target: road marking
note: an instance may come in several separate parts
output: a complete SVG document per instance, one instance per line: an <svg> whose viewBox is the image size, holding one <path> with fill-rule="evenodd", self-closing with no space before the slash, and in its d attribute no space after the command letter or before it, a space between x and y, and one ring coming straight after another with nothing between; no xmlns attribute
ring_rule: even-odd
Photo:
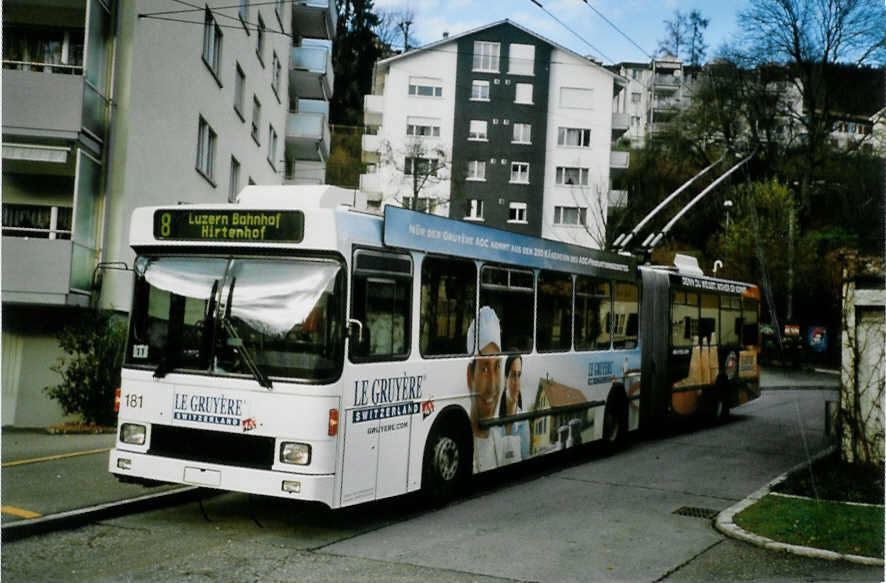
<svg viewBox="0 0 886 583"><path fill-rule="evenodd" d="M34 463L57 460L72 457L109 452L112 448L108 447L99 449L82 451L35 458L7 462L0 464L2 468Z"/></svg>
<svg viewBox="0 0 886 583"><path fill-rule="evenodd" d="M42 515L38 513L6 505L2 505L0 508L0 512L17 516L23 518L28 519L41 517Z"/></svg>

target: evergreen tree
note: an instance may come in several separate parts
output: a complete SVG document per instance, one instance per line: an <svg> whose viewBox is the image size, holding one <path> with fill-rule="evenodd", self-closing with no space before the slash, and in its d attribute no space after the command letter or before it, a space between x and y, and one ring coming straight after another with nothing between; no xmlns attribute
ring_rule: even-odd
<svg viewBox="0 0 886 583"><path fill-rule="evenodd" d="M355 126L362 126L363 96L371 92L372 77L374 65L381 55L380 48L374 29L379 25L379 18L373 11L373 0L339 0L337 34L333 47L333 62L336 75L334 93L331 103L331 122L335 124Z"/></svg>

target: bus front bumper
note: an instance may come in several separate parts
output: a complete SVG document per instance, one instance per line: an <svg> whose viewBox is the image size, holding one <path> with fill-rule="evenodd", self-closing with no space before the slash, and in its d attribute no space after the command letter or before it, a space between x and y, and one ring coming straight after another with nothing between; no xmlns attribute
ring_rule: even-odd
<svg viewBox="0 0 886 583"><path fill-rule="evenodd" d="M177 483L209 488L323 503L333 509L334 474L324 474L314 475L255 469L162 457L114 448L110 453L109 471L119 477L127 479Z"/></svg>

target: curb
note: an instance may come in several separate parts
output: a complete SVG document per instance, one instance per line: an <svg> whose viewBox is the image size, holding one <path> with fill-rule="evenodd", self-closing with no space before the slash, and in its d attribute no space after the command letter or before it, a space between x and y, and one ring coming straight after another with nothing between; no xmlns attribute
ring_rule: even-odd
<svg viewBox="0 0 886 583"><path fill-rule="evenodd" d="M786 479L789 474L804 467L810 463L833 452L836 448L832 445L815 456L809 461L797 465L776 478L741 501L721 512L714 521L715 528L723 534L742 541L764 548L775 551L781 551L807 557L836 561L843 560L858 564L870 566L884 566L884 559L842 553L809 547L778 542L773 540L747 531L735 524L734 519L735 515L752 505L765 496L769 494L772 488Z"/></svg>
<svg viewBox="0 0 886 583"><path fill-rule="evenodd" d="M94 522L122 516L128 514L155 509L200 499L212 494L205 489L194 486L188 486L175 490L147 495L120 501L107 503L14 522L0 526L0 542L9 542L40 534L75 528Z"/></svg>

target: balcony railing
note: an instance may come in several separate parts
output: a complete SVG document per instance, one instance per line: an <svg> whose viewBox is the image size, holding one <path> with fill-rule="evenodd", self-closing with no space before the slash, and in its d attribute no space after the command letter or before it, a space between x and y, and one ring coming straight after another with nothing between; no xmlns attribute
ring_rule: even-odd
<svg viewBox="0 0 886 583"><path fill-rule="evenodd" d="M611 151L610 156L610 169L614 169L618 170L623 169L627 169L629 166L629 152L623 151Z"/></svg>
<svg viewBox="0 0 886 583"><path fill-rule="evenodd" d="M381 184L380 175L377 173L371 173L367 174L361 174L359 181L360 190L364 192L368 195L381 193Z"/></svg>
<svg viewBox="0 0 886 583"><path fill-rule="evenodd" d="M294 89L294 93L303 98L310 99L330 99L333 93L334 79L331 50L322 46L303 46L292 48L290 66L290 86Z"/></svg>
<svg viewBox="0 0 886 583"><path fill-rule="evenodd" d="M608 190L608 206L611 208L623 208L627 206L628 198L628 191L624 190Z"/></svg>
<svg viewBox="0 0 886 583"><path fill-rule="evenodd" d="M297 111L291 112L288 118L286 136L287 154L297 160L310 160L319 161L328 159L331 140L328 119L328 102L313 100L298 100Z"/></svg>
<svg viewBox="0 0 886 583"><path fill-rule="evenodd" d="M20 70L4 69L3 76L2 121L5 134L10 133L20 136L51 137L66 139L75 139L83 126L84 77L77 75L66 75Z"/></svg>
<svg viewBox="0 0 886 583"><path fill-rule="evenodd" d="M628 113L616 112L612 116L612 132L619 135L629 129L630 125L630 117Z"/></svg>
<svg viewBox="0 0 886 583"><path fill-rule="evenodd" d="M382 125L383 119L383 115L384 101L383 96L367 94L368 95L364 95L364 124L368 126L378 126Z"/></svg>
<svg viewBox="0 0 886 583"><path fill-rule="evenodd" d="M293 9L293 28L301 37L333 40L336 32L337 20L337 12L335 0L296 0L292 3Z"/></svg>
<svg viewBox="0 0 886 583"><path fill-rule="evenodd" d="M362 137L362 160L364 163L371 162L378 162L380 154L380 143L381 141L378 135L364 134Z"/></svg>

